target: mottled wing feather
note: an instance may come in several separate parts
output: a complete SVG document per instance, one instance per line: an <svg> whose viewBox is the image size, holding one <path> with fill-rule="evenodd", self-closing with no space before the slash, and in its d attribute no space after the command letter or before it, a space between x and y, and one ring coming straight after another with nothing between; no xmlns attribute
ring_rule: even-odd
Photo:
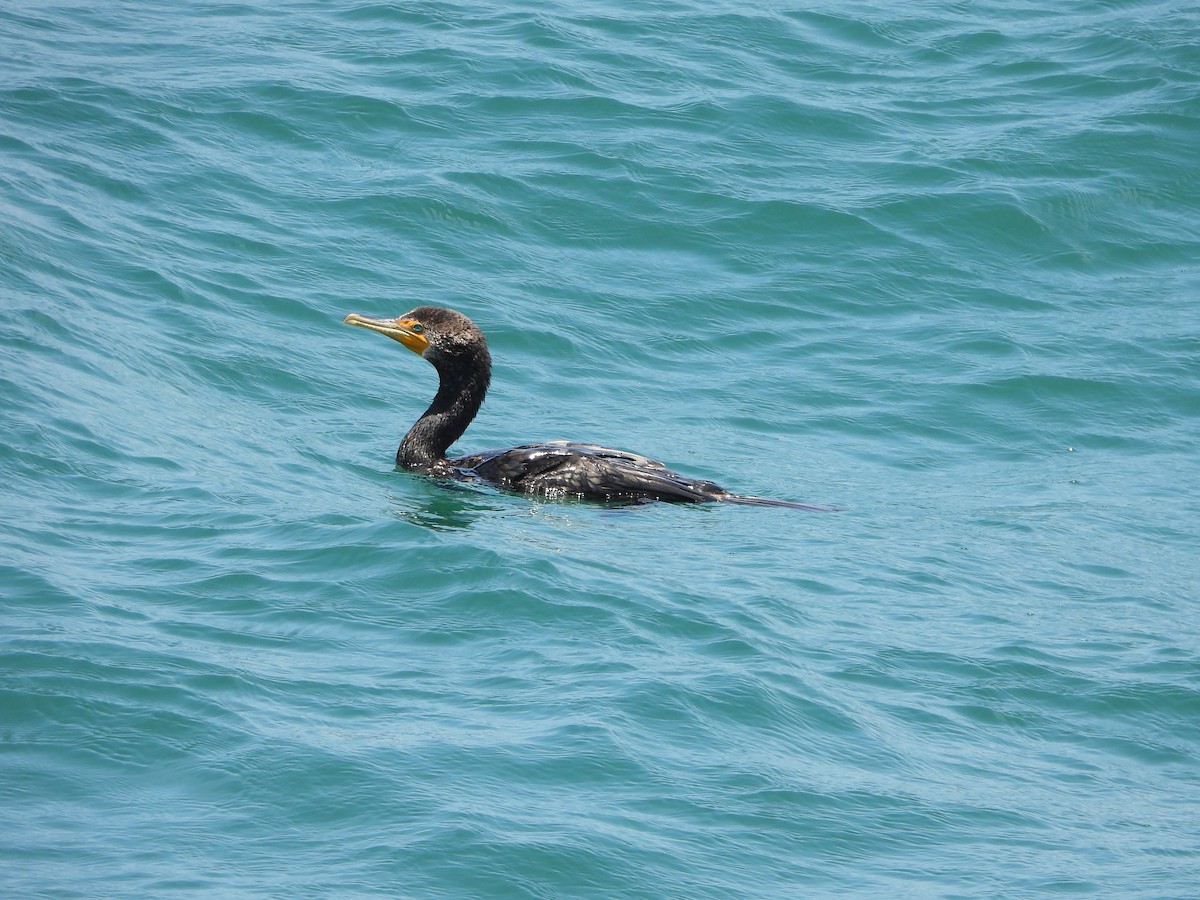
<svg viewBox="0 0 1200 900"><path fill-rule="evenodd" d="M554 441L474 454L450 461L468 477L480 478L509 489L547 496L574 496L608 500L631 499L653 499L692 502L720 500L730 495L712 482L687 479L669 470L661 462L639 455L591 444L563 441Z"/></svg>

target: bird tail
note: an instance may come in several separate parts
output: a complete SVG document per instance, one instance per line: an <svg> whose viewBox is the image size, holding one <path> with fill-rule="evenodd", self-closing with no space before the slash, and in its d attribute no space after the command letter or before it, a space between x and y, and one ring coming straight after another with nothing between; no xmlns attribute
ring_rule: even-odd
<svg viewBox="0 0 1200 900"><path fill-rule="evenodd" d="M811 504L751 496L730 495L722 498L723 502L745 505L789 508L820 512L837 512L839 508L816 504Z"/></svg>

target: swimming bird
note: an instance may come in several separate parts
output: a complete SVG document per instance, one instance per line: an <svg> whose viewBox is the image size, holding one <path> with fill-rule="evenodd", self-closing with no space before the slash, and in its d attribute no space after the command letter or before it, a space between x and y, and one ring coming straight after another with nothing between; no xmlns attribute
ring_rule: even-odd
<svg viewBox="0 0 1200 900"><path fill-rule="evenodd" d="M478 413L490 384L492 362L484 334L467 316L448 308L421 306L397 318L371 318L351 312L343 322L389 336L431 363L439 374L439 388L430 406L403 437L396 455L396 466L428 475L465 481L484 481L509 490L550 497L573 497L609 501L722 502L815 509L824 507L735 494L710 481L689 479L668 469L663 463L640 455L591 444L559 440L483 452L450 459L446 455Z"/></svg>

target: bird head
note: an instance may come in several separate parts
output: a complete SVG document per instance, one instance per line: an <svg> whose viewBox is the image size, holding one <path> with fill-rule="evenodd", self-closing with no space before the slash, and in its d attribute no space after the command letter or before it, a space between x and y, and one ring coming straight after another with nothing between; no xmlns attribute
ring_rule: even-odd
<svg viewBox="0 0 1200 900"><path fill-rule="evenodd" d="M475 360L486 359L490 368L486 341L482 332L468 317L451 309L431 306L422 306L396 318L381 319L368 317L353 313L346 316L343 323L376 331L395 340L440 368L443 362L453 364L455 360Z"/></svg>

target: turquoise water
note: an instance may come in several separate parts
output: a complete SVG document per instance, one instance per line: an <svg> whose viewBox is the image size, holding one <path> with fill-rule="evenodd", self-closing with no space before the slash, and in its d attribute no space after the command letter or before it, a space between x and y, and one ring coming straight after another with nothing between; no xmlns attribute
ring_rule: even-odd
<svg viewBox="0 0 1200 900"><path fill-rule="evenodd" d="M1035 897L1196 897L1200 885L1200 53L1200 14L1182 2L940 3L911 4L537 3L8 4L0 12L0 824L0 892L6 897ZM425 302L462 309L488 332L496 365L493 392L460 451L566 437L637 450L738 492L838 506L836 513L728 506L609 508L447 485L392 470L394 446L435 389L433 369L392 341L339 324L347 312L393 316Z"/></svg>

